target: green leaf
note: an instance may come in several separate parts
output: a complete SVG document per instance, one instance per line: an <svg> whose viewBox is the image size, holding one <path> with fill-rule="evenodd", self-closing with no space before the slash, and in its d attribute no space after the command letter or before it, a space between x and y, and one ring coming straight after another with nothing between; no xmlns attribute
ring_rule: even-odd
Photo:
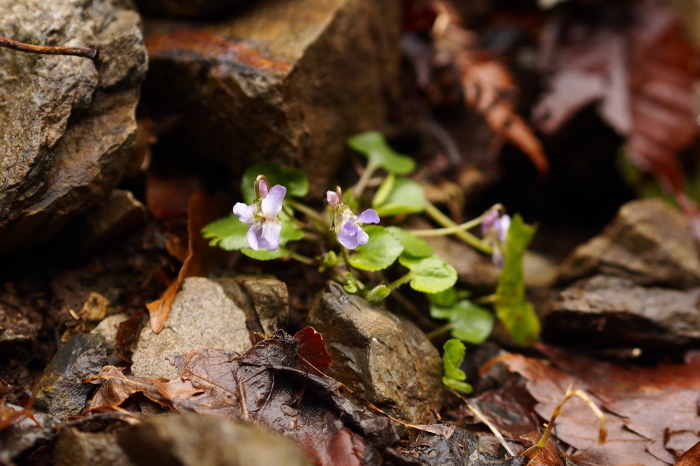
<svg viewBox="0 0 700 466"><path fill-rule="evenodd" d="M384 181L378 190L372 205L380 216L394 216L402 214L417 213L423 211L425 204L425 195L423 187L419 184L405 178L397 178L393 179L393 175L389 175Z"/></svg>
<svg viewBox="0 0 700 466"><path fill-rule="evenodd" d="M417 291L428 293L435 293L443 291L453 286L457 280L457 273L455 269L441 258L434 256L423 258L417 258L405 256L400 256L400 263L411 270L412 278L410 282L411 287Z"/></svg>
<svg viewBox="0 0 700 466"><path fill-rule="evenodd" d="M390 294L391 290L383 284L380 284L372 289L365 295L365 299L369 301L374 302L380 301Z"/></svg>
<svg viewBox="0 0 700 466"><path fill-rule="evenodd" d="M432 256L434 249L427 242L402 228L394 226L390 226L385 228L392 233L401 243L404 247L404 253L409 254L417 258Z"/></svg>
<svg viewBox="0 0 700 466"><path fill-rule="evenodd" d="M210 246L218 246L225 250L239 250L248 247L247 234L248 226L239 220L238 216L231 214L230 216L210 223L202 229L203 238L211 238Z"/></svg>
<svg viewBox="0 0 700 466"><path fill-rule="evenodd" d="M279 184L287 188L287 195L294 197L302 197L309 193L309 182L304 172L299 169L289 168L285 168L270 162L257 162L246 169L242 177L241 184L241 190L245 204L251 204L255 199L255 193L254 184L257 177L261 174L267 177L272 186Z"/></svg>
<svg viewBox="0 0 700 466"><path fill-rule="evenodd" d="M277 250L273 251L269 251L264 249L254 250L248 247L248 248L241 249L241 252L248 257L258 260L264 261L276 259L280 258L285 257L289 254L289 250L281 245Z"/></svg>
<svg viewBox="0 0 700 466"><path fill-rule="evenodd" d="M465 355L466 351L465 345L461 341L454 339L449 339L444 345L443 363L444 373L442 380L443 384L453 389L469 393L473 390L471 386L463 381L466 379L466 374L459 368Z"/></svg>
<svg viewBox="0 0 700 466"><path fill-rule="evenodd" d="M383 168L389 172L404 175L413 171L416 165L414 160L408 156L402 155L394 151L387 143L383 135L378 132L363 132L348 139L348 145L354 150L367 156L369 164L374 166Z"/></svg>
<svg viewBox="0 0 700 466"><path fill-rule="evenodd" d="M440 292L426 295L432 306L439 307L449 307L453 305L457 301L458 297L456 289L452 287Z"/></svg>
<svg viewBox="0 0 700 466"><path fill-rule="evenodd" d="M492 331L494 322L494 317L492 313L468 300L465 299L455 303L451 306L447 306L443 307L434 305L430 307L430 313L433 318L439 318L448 319L451 325L451 332L454 337L467 342L475 344L479 344L484 342L488 338Z"/></svg>
<svg viewBox="0 0 700 466"><path fill-rule="evenodd" d="M504 257L504 265L496 292L495 310L497 315L509 332L513 342L519 345L526 345L538 339L540 331L540 324L531 304L526 301L522 262L525 251L534 236L535 228L525 224L520 216L516 215L513 219L507 235L507 242Z"/></svg>
<svg viewBox="0 0 700 466"><path fill-rule="evenodd" d="M403 250L401 243L393 234L380 226L372 225L364 228L365 232L369 235L369 240L366 245L360 246L356 249L356 253L350 256L350 264L357 269L369 271L377 271L382 270L390 266L399 256Z"/></svg>
<svg viewBox="0 0 700 466"><path fill-rule="evenodd" d="M322 262L322 266L326 268L331 268L336 266L338 262L338 258L335 252L333 251L328 251L323 257Z"/></svg>

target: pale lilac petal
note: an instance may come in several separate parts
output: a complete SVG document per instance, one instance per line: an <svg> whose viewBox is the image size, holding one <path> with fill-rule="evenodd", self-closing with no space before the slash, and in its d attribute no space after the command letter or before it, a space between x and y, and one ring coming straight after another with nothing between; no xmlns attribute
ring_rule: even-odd
<svg viewBox="0 0 700 466"><path fill-rule="evenodd" d="M263 216L268 219L276 218L282 208L282 202L286 194L286 188L280 185L276 185L270 189L266 197L263 198L261 207L262 209Z"/></svg>
<svg viewBox="0 0 700 466"><path fill-rule="evenodd" d="M255 215L254 217L255 209L255 205L253 204L249 206L243 203L239 202L234 205L233 209L233 213L237 215L240 221L247 224L252 224L255 220Z"/></svg>
<svg viewBox="0 0 700 466"><path fill-rule="evenodd" d="M254 250L259 250L259 245L263 231L262 225L260 221L255 223L251 224L248 230L247 234L247 238L249 246Z"/></svg>
<svg viewBox="0 0 700 466"><path fill-rule="evenodd" d="M356 237L357 246L361 246L367 244L369 240L369 236L362 228L358 228L357 232Z"/></svg>
<svg viewBox="0 0 700 466"><path fill-rule="evenodd" d="M496 225L499 237L501 241L506 241L508 231L510 227L511 221L510 217L507 215L503 215L500 220Z"/></svg>
<svg viewBox="0 0 700 466"><path fill-rule="evenodd" d="M269 186L265 179L260 179L258 183L258 190L260 194L260 197L264 198L268 196Z"/></svg>
<svg viewBox="0 0 700 466"><path fill-rule="evenodd" d="M376 224L380 222L380 219L376 211L372 209L367 209L358 216L357 221L362 224L371 223Z"/></svg>
<svg viewBox="0 0 700 466"><path fill-rule="evenodd" d="M483 236L486 236L489 231L499 220L499 213L497 210L493 210L487 214L483 221L481 225L481 231Z"/></svg>
<svg viewBox="0 0 700 466"><path fill-rule="evenodd" d="M328 190L326 194L327 196L327 200L329 204L332 208L336 208L339 204L340 203L340 199L337 193L337 192L332 191Z"/></svg>
<svg viewBox="0 0 700 466"><path fill-rule="evenodd" d="M270 220L263 223L262 228L262 234L260 240L260 246L265 249L269 251L274 251L279 248L280 238L280 234L282 226L281 222L273 220Z"/></svg>
<svg viewBox="0 0 700 466"><path fill-rule="evenodd" d="M362 231L360 227L355 224L351 219L347 221L343 222L337 234L337 238L340 244L349 249L355 249L358 245L358 230Z"/></svg>

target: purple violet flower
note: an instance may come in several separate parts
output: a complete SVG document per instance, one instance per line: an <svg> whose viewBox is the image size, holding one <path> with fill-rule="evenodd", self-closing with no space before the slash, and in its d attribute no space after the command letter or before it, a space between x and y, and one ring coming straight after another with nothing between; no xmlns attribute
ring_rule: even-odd
<svg viewBox="0 0 700 466"><path fill-rule="evenodd" d="M481 229L484 240L492 246L492 260L495 266L500 269L504 264L503 250L505 246L507 235L511 222L510 216L506 214L501 215L499 211L494 209L486 215L481 225Z"/></svg>
<svg viewBox="0 0 700 466"><path fill-rule="evenodd" d="M369 235L362 229L362 224L371 223L375 224L379 223L380 219L376 211L372 209L368 209L362 212L359 216L355 216L348 206L342 201L342 197L339 192L327 191L327 199L334 212L334 225L337 239L340 244L348 249L354 249L360 246L367 244L369 240Z"/></svg>
<svg viewBox="0 0 700 466"><path fill-rule="evenodd" d="M256 181L256 190L258 197L250 206L240 202L235 204L232 212L239 217L240 221L249 225L247 236L249 246L254 250L265 249L272 252L279 248L280 234L282 225L278 215L282 209L282 202L286 194L286 188L278 184L269 189L269 182L263 177L259 177Z"/></svg>

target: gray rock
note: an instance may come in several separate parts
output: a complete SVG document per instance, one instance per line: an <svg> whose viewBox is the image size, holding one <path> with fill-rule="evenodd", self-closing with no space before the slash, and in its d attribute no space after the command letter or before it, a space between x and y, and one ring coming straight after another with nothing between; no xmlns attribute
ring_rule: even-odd
<svg viewBox="0 0 700 466"><path fill-rule="evenodd" d="M97 61L78 57L30 54L4 49L0 52L0 140L0 255L36 242L57 233L71 217L96 205L107 196L116 183L131 150L136 128L135 109L139 95L139 85L146 72L146 57L137 13L129 8L129 0L77 0L69 2L48 2L40 0L0 0L0 29L5 37L32 44L90 46L99 50Z"/></svg>
<svg viewBox="0 0 700 466"><path fill-rule="evenodd" d="M634 284L632 280L607 276L598 276L576 282L570 287L554 293L543 305L543 335L548 340L572 344L581 343L591 346L596 346L659 349L680 349L700 344L700 289L687 292L653 287L641 287Z"/></svg>
<svg viewBox="0 0 700 466"><path fill-rule="evenodd" d="M176 464L186 466L212 466L225 465L238 466L266 466L276 464L282 464L292 466L310 464L310 460L294 442L276 433L255 425L243 424L234 421L192 414L169 414L150 419L139 425L120 431L118 435L119 443L136 465L150 466L156 464Z"/></svg>
<svg viewBox="0 0 700 466"><path fill-rule="evenodd" d="M251 347L245 313L225 291L221 284L206 278L192 277L185 279L182 289L176 296L164 328L159 334L153 333L149 325L143 329L132 358L133 363L131 370L133 375L143 377L163 377L169 379L177 378L178 370L165 358L181 355L192 349L220 349L242 353Z"/></svg>
<svg viewBox="0 0 700 466"><path fill-rule="evenodd" d="M0 464L5 465L14 465L13 460L29 449L38 444L45 443L54 435L52 430L49 426L50 422L46 414L39 412L33 412L32 415L39 425L31 419L27 417L23 417L16 420L10 425L0 431ZM20 411L24 409L11 403L4 406Z"/></svg>
<svg viewBox="0 0 700 466"><path fill-rule="evenodd" d="M53 449L53 456L54 464L67 465L88 465L86 464L121 466L133 466L134 464L117 443L116 432L108 432L98 433L82 432L75 428L65 428L61 430Z"/></svg>
<svg viewBox="0 0 700 466"><path fill-rule="evenodd" d="M198 18L223 13L230 10L234 7L252 1L250 0L137 0L138 8L144 13L159 16L182 18Z"/></svg>
<svg viewBox="0 0 700 466"><path fill-rule="evenodd" d="M679 212L659 199L649 199L630 202L622 206L615 218L602 234L576 249L560 268L558 283L566 284L578 279L599 274L628 278L641 285L667 286L677 288L688 288L700 285L700 262L687 219Z"/></svg>
<svg viewBox="0 0 700 466"><path fill-rule="evenodd" d="M276 322L279 328L286 328L289 322L289 299L286 284L271 276L245 275L240 275L233 278L223 278L215 280L238 305L246 313L248 329L268 335L274 334L273 324Z"/></svg>
<svg viewBox="0 0 700 466"><path fill-rule="evenodd" d="M82 379L98 374L104 365L117 365L123 361L116 356L116 348L105 340L101 334L81 334L73 337L64 345L60 349L45 370L37 385L35 409L47 413L55 423L78 413L84 409L89 394L93 391L94 387L89 384L83 384Z"/></svg>
<svg viewBox="0 0 700 466"><path fill-rule="evenodd" d="M238 174L253 161L265 160L303 167L311 182L311 193L322 194L343 164L346 138L358 132L382 127L387 109L386 96L396 97L399 62L398 46L400 19L400 3L368 0L269 0L257 2L237 15L216 24L188 23L163 20L146 20L146 34L151 66L144 90L145 102L154 112L177 113L183 117L181 130L175 136L180 144L197 154L224 161Z"/></svg>
<svg viewBox="0 0 700 466"><path fill-rule="evenodd" d="M421 330L411 323L354 295L347 294L339 284L330 281L325 290L318 295L312 307L309 317L309 324L322 334L327 348L332 357L329 375L346 384L361 396L404 421L417 424L427 424L433 421L431 410L441 408L443 390L441 385L442 363L438 352Z"/></svg>

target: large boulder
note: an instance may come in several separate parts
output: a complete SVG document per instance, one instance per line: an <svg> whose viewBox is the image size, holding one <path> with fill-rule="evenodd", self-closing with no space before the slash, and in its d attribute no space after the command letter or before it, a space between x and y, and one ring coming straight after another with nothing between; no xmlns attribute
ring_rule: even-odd
<svg viewBox="0 0 700 466"><path fill-rule="evenodd" d="M0 30L4 36L30 44L83 46L97 49L99 54L95 61L75 56L37 55L0 48L0 204L0 255L36 242L57 233L71 217L96 205L110 194L128 158L136 132L135 109L139 95L139 85L145 75L147 60L137 13L129 8L129 0L75 0L68 2L48 2L41 0L0 0Z"/></svg>
<svg viewBox="0 0 700 466"><path fill-rule="evenodd" d="M385 119L387 95L396 97L399 62L398 45L400 18L400 2L378 2L371 0L269 0L255 3L234 16L217 23L191 23L157 19L146 21L146 42L152 64L144 90L144 99L153 113L180 114L182 126L175 136L179 145L195 154L224 161L238 174L251 162L265 160L301 166L310 178L314 195L323 193L342 165L346 138L360 131L380 128Z"/></svg>

